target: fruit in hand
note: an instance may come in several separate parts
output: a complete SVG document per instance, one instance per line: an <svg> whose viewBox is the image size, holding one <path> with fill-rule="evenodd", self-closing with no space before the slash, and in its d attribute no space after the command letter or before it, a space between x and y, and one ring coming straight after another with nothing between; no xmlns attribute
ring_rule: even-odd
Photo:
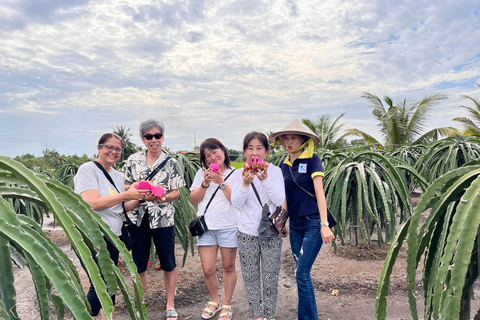
<svg viewBox="0 0 480 320"><path fill-rule="evenodd" d="M152 186L151 189L150 189L153 194L157 197L161 197L165 194L165 190L160 186Z"/></svg>
<svg viewBox="0 0 480 320"><path fill-rule="evenodd" d="M244 173L253 172L255 173L261 171L265 170L268 168L269 164L265 163L267 162L259 158L253 158L251 163L248 159L246 164L244 164Z"/></svg>
<svg viewBox="0 0 480 320"><path fill-rule="evenodd" d="M212 172L218 173L220 172L220 168L218 164L216 163L211 163L209 167L210 170L212 170Z"/></svg>
<svg viewBox="0 0 480 320"><path fill-rule="evenodd" d="M138 189L143 190L151 190L152 188L152 186L149 181L140 181L137 187Z"/></svg>

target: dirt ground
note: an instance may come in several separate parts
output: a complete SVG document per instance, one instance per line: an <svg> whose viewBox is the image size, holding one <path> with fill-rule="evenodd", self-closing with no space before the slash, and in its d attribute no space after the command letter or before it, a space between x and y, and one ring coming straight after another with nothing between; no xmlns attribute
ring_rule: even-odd
<svg viewBox="0 0 480 320"><path fill-rule="evenodd" d="M312 272L319 315L320 319L342 320L355 319L375 319L375 306L378 281L389 246L385 245L381 247L359 248L349 245L342 246L337 239L338 250L336 255L331 245L324 246L316 260ZM202 311L209 298L208 292L203 282L203 276L198 251L193 257L189 255L184 268L180 267L183 251L180 246L177 247L178 280L175 304L181 320L200 319ZM277 320L292 320L297 319L296 305L297 301L297 291L294 273L294 263L288 238L283 241L282 262L279 281L279 295L277 305ZM387 319L411 319L409 306L406 294L406 274L405 249L403 249L393 271L387 308ZM15 268L14 273L17 292L17 308L21 319L38 319L38 309L34 287L28 270ZM158 261L148 268L148 286L145 299L149 316L151 320L165 319L166 294L163 282L163 273L155 269ZM246 297L239 261L237 256L237 271L238 279L233 298L233 318L239 320L252 320ZM88 280L73 252L63 232L58 229L46 230L49 235L74 261L81 275L84 287L88 287ZM121 295L117 295L117 304L115 310L115 320L130 319ZM418 312L423 315L423 291L421 285L421 268L419 268L417 279ZM219 255L218 260L218 273L221 289L220 293L222 298L222 271ZM480 308L480 302L475 299L472 303L472 315ZM476 286L474 295L479 296L480 290ZM339 295L332 295L332 290L338 290ZM128 279L128 271L124 271Z"/></svg>

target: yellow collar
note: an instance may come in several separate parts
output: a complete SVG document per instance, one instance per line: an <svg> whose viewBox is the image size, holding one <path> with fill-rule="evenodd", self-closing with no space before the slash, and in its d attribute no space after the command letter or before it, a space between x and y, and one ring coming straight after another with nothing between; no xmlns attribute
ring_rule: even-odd
<svg viewBox="0 0 480 320"><path fill-rule="evenodd" d="M311 156L310 157L308 149L305 149L302 153L297 159L308 159L313 157L313 155ZM284 162L286 164L292 166L292 164L289 159L289 156L287 156Z"/></svg>

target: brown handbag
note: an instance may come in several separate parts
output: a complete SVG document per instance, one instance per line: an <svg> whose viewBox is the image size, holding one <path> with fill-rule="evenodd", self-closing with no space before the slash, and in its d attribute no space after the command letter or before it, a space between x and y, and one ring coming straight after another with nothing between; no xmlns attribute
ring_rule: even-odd
<svg viewBox="0 0 480 320"><path fill-rule="evenodd" d="M270 217L271 224L272 230L276 235L278 235L283 232L282 231L285 226L286 223L288 218L288 212L281 206L280 206L276 208L275 212L272 213Z"/></svg>

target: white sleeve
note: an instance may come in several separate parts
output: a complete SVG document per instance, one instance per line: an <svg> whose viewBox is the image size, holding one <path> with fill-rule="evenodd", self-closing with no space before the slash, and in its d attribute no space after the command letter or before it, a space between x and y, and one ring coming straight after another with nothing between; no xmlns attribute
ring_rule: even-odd
<svg viewBox="0 0 480 320"><path fill-rule="evenodd" d="M242 183L243 179L242 178L242 170L236 170L232 177L231 176L232 182L231 186L232 190L231 201L234 207L238 209L242 208L247 198L248 192L248 188L243 186Z"/></svg>
<svg viewBox="0 0 480 320"><path fill-rule="evenodd" d="M190 191L193 191L200 187L200 186L204 180L204 174L205 170L202 168L200 168L197 172L190 188Z"/></svg>
<svg viewBox="0 0 480 320"><path fill-rule="evenodd" d="M99 183L97 174L94 165L91 161L80 166L78 171L74 178L74 189L77 194L80 194L85 191L94 189L99 191Z"/></svg>
<svg viewBox="0 0 480 320"><path fill-rule="evenodd" d="M268 177L261 182L261 183L268 198L275 206L281 206L285 198L285 192L284 181L281 169L273 165L269 167Z"/></svg>

